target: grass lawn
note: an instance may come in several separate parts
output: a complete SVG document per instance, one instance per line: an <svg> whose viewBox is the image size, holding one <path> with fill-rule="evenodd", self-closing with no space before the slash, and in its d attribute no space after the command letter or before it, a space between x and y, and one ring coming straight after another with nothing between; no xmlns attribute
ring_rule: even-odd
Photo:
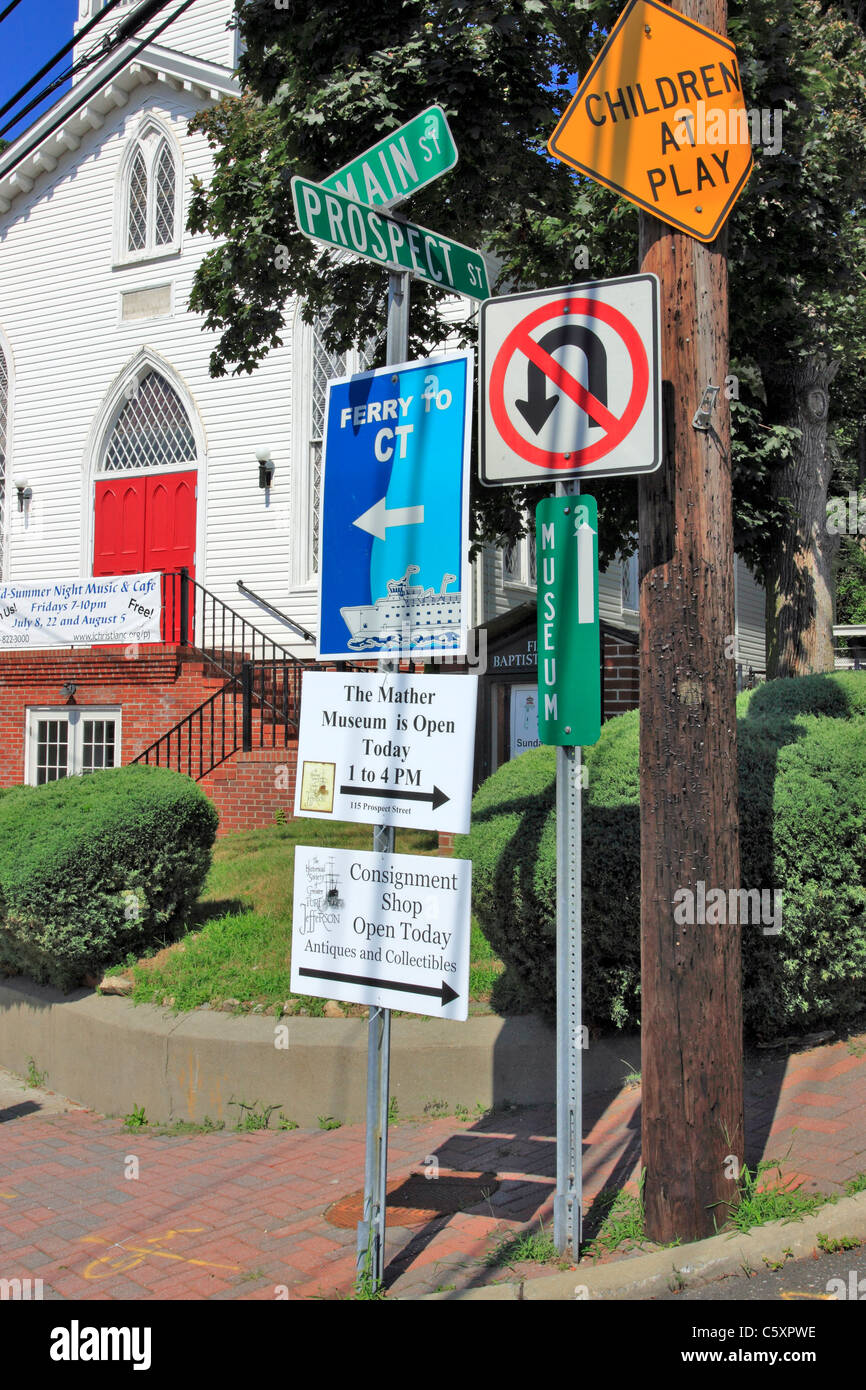
<svg viewBox="0 0 866 1390"><path fill-rule="evenodd" d="M294 847L297 843L344 849L372 849L372 834L369 826L304 819L264 829L231 834L216 842L212 868L196 912L180 939L139 962L129 959L121 968L133 978L135 1002L170 1003L177 1010L187 1010L205 1003L218 1006L227 999L237 999L240 1005L273 1007L294 999L293 1012L322 1016L326 1000L291 994L290 979ZM488 1012L491 988L503 968L473 920L470 959L470 1012ZM396 852L435 855L438 841L434 832L396 830ZM345 1012L366 1015L366 1007L343 1005Z"/></svg>

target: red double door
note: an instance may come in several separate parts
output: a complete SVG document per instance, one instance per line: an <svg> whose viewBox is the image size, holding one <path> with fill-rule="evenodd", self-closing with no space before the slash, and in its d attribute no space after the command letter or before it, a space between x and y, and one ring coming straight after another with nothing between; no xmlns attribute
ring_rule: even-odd
<svg viewBox="0 0 866 1390"><path fill-rule="evenodd" d="M95 488L95 517L93 577L162 571L176 571L184 565L192 578L195 571L196 501L197 472L150 475L97 481ZM163 621L163 640L178 641L180 633L179 589L175 586L166 591L166 608Z"/></svg>

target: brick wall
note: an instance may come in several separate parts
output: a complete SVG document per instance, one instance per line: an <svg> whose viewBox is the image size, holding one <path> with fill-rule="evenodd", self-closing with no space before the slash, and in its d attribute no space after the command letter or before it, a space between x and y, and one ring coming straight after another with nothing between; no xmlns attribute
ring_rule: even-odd
<svg viewBox="0 0 866 1390"><path fill-rule="evenodd" d="M225 679L204 663L173 647L131 648L126 655L123 649L4 654L0 662L0 785L7 786L24 782L27 709L37 707L65 708L68 701L61 688L70 681L76 685L75 706L85 712L88 707L121 707L121 763L127 764L222 687ZM220 833L273 824L275 810L282 808L292 815L297 744L234 754L200 782L220 810ZM254 716L253 737L258 738L258 719Z"/></svg>
<svg viewBox="0 0 866 1390"><path fill-rule="evenodd" d="M295 790L297 743L288 747L238 752L202 780L201 785L212 798L220 814L219 835L244 829L258 828L274 824L276 811L283 810L287 819L292 819Z"/></svg>
<svg viewBox="0 0 866 1390"><path fill-rule="evenodd" d="M636 645L605 632L603 637L604 647L604 702L602 714L604 720L639 706L639 673L638 650Z"/></svg>

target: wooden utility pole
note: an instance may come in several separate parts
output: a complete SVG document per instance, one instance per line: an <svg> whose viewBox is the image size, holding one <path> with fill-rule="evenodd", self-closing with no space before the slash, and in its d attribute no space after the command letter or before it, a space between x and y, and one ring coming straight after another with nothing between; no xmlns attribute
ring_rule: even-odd
<svg viewBox="0 0 866 1390"><path fill-rule="evenodd" d="M667 444L662 468L639 481L640 571L640 721L642 992L642 1141L647 1235L658 1241L702 1238L726 1220L743 1154L742 1022L740 926L677 923L674 915L677 890L690 889L701 903L699 888L739 889L738 788L735 702L734 575L729 405L723 390L728 368L727 233L706 245L647 214L641 214L641 269L659 276ZM726 34L726 0L681 0L674 8L721 34ZM692 422L708 383L719 388L708 432L694 428Z"/></svg>

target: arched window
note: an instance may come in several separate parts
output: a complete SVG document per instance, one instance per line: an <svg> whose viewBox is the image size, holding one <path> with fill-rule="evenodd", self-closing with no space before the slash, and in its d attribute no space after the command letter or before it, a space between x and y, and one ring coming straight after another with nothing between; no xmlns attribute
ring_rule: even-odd
<svg viewBox="0 0 866 1390"><path fill-rule="evenodd" d="M330 314L318 317L311 331L311 386L307 467L308 526L305 547L307 572L312 582L319 574L320 552L319 538L322 476L323 441L327 400L327 386L330 379L367 370L372 366L375 356L375 342L345 354L332 353L325 345L324 334Z"/></svg>
<svg viewBox="0 0 866 1390"><path fill-rule="evenodd" d="M132 154L127 160L123 186L122 259L143 258L179 248L180 232L180 210L178 206L180 183L177 157L167 137L154 125L149 125L137 139Z"/></svg>
<svg viewBox="0 0 866 1390"><path fill-rule="evenodd" d="M4 546L5 524L6 471L7 437L9 405L9 381L7 364L4 352L0 346L0 579L5 575L5 559Z"/></svg>
<svg viewBox="0 0 866 1390"><path fill-rule="evenodd" d="M176 391L166 379L153 369L127 389L127 397L109 437L100 471L108 472L169 466L196 462L197 454L195 439L186 410Z"/></svg>

